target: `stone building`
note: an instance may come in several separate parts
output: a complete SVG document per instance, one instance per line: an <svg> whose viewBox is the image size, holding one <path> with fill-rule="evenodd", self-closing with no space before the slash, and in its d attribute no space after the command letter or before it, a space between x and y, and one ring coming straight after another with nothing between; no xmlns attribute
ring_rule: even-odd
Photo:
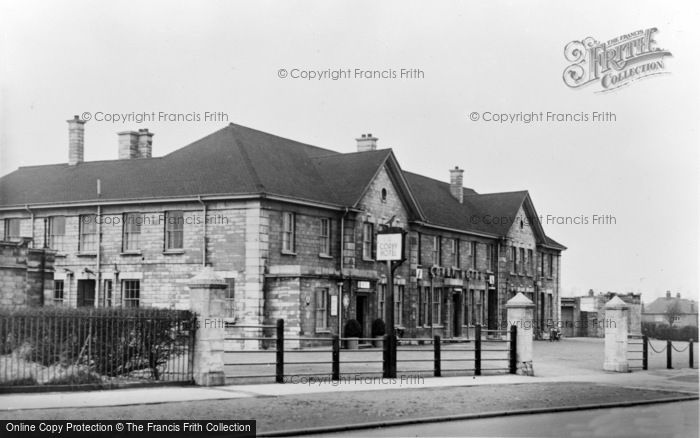
<svg viewBox="0 0 700 438"><path fill-rule="evenodd" d="M561 317L560 326L563 335L569 337L604 337L606 324L615 323L606 320L605 304L616 296L626 303L629 309L628 328L629 333L636 334L641 334L642 310L643 304L641 300L641 294L631 292L627 293L601 292L597 294L591 288L587 295L578 297L561 297Z"/></svg>
<svg viewBox="0 0 700 438"><path fill-rule="evenodd" d="M366 336L370 336L371 322L393 307L397 326L408 336L468 337L478 322L492 329L506 326L505 301L521 291L536 303L536 324L558 319L562 245L546 236L527 190L483 195L463 186L463 169L451 168L446 183L402 170L392 150L378 148L378 140L369 133L358 138L356 153L339 153L232 124L163 157L152 157L153 134L147 130L119 132L119 160L83 162L84 122L77 118L69 120L69 163L21 168L0 178L0 217L7 241L27 237L33 247L56 250L54 289L46 305L187 307L188 297L187 280L207 265L228 282L229 316L240 324L262 324L284 317L289 333L311 337L338 333L348 319L358 319ZM386 267L375 260L375 235L388 223L406 230L407 259L395 273L395 303L386 303Z"/></svg>

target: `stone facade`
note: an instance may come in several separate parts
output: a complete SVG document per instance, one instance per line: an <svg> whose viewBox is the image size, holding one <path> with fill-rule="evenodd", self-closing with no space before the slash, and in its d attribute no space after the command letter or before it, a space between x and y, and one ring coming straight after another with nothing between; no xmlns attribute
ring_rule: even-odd
<svg viewBox="0 0 700 438"><path fill-rule="evenodd" d="M50 250L29 248L27 240L20 242L10 242L0 241L0 307L5 308L35 307L43 305L46 299L50 299L53 295L54 253Z"/></svg>

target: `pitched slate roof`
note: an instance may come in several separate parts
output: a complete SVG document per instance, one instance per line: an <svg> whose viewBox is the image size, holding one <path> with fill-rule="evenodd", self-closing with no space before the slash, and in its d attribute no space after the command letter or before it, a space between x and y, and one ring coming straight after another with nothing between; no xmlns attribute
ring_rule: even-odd
<svg viewBox="0 0 700 438"><path fill-rule="evenodd" d="M380 167L390 161L406 181L407 189L415 200L425 223L462 230L500 236L506 235L521 206L530 201L527 191L487 194L478 194L472 189L464 188L464 201L461 205L450 195L449 184L399 169L390 149L346 154L298 142L235 124L230 124L222 129L160 158L84 162L73 166L66 164L23 167L0 178L0 207L46 204L58 204L97 201L97 179L101 186L100 201L178 198L217 195L271 195L344 207L354 207ZM560 249L566 248L545 236L544 243ZM483 220L487 217L511 218L510 222Z"/></svg>
<svg viewBox="0 0 700 438"><path fill-rule="evenodd" d="M644 306L644 313L649 314L665 314L670 307L676 303L678 303L678 313L685 314L698 314L698 309L697 304L695 301L687 299L674 297L669 298L661 297L649 304Z"/></svg>

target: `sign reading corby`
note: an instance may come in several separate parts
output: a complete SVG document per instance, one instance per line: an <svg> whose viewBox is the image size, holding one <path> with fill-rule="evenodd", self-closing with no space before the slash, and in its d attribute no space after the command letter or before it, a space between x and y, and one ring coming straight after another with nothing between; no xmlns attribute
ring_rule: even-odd
<svg viewBox="0 0 700 438"><path fill-rule="evenodd" d="M403 235L399 233L383 234L377 234L377 244L376 259L379 261L398 261L402 260L402 251Z"/></svg>

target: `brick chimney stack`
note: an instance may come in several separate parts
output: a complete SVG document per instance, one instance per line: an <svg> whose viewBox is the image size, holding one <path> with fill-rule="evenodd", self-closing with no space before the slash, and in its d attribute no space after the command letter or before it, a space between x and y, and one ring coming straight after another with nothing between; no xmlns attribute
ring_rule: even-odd
<svg viewBox="0 0 700 438"><path fill-rule="evenodd" d="M139 129L138 136L138 158L152 158L152 145L153 141L152 138L154 134L150 133L148 129Z"/></svg>
<svg viewBox="0 0 700 438"><path fill-rule="evenodd" d="M134 131L124 131L118 133L119 159L131 159L139 157L139 133Z"/></svg>
<svg viewBox="0 0 700 438"><path fill-rule="evenodd" d="M681 298L681 294L679 291L676 295L676 296L679 300Z"/></svg>
<svg viewBox="0 0 700 438"><path fill-rule="evenodd" d="M666 298L669 299L671 298L671 292L669 289L666 293Z"/></svg>
<svg viewBox="0 0 700 438"><path fill-rule="evenodd" d="M450 170L450 191L453 197L454 197L461 203L463 203L463 177L464 169L459 169L456 165L455 168Z"/></svg>
<svg viewBox="0 0 700 438"><path fill-rule="evenodd" d="M75 115L73 119L67 120L69 127L69 165L75 165L84 162L84 127L85 121L80 119L78 115Z"/></svg>
<svg viewBox="0 0 700 438"><path fill-rule="evenodd" d="M361 137L356 139L357 143L357 151L360 152L373 151L377 149L377 143L378 139L375 137L373 137L371 133L367 134L362 134Z"/></svg>

